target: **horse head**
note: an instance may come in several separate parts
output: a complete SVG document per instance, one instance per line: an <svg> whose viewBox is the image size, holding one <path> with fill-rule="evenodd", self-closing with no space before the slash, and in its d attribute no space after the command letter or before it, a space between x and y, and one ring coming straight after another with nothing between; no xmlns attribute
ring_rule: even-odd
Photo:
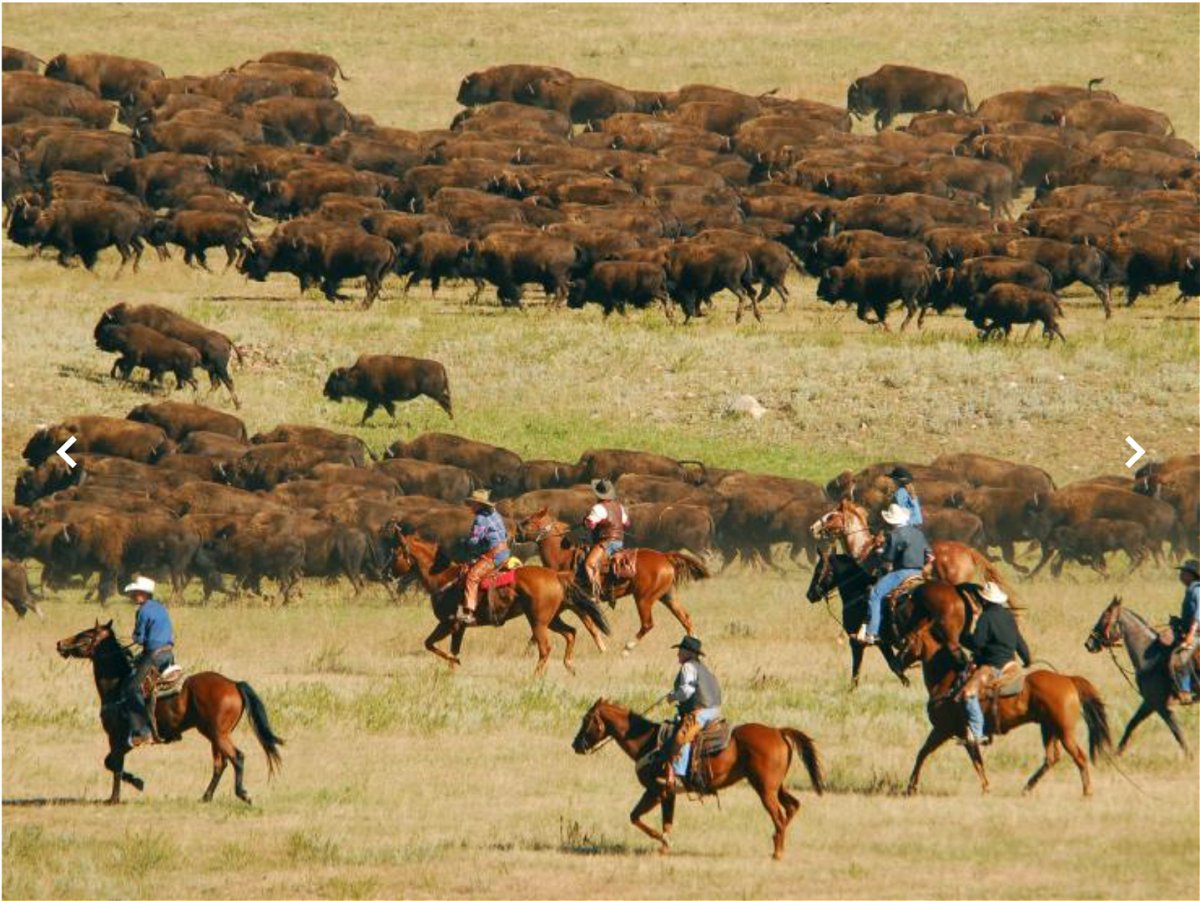
<svg viewBox="0 0 1200 901"><path fill-rule="evenodd" d="M96 620L95 626L77 633L56 643L56 651L64 658L72 657L86 659L92 658L100 644L107 640L115 637L111 620L104 624Z"/></svg>
<svg viewBox="0 0 1200 901"><path fill-rule="evenodd" d="M823 541L820 546L818 557L806 596L810 603L815 603L827 597L835 586L834 567L831 561L832 547L828 541Z"/></svg>
<svg viewBox="0 0 1200 901"><path fill-rule="evenodd" d="M583 716L580 728L572 742L573 751L578 754L590 753L608 736L609 725L601 713L602 708L612 705L604 698L600 696Z"/></svg>
<svg viewBox="0 0 1200 901"><path fill-rule="evenodd" d="M536 542L541 540L550 534L555 522L547 507L543 507L518 522L517 527L517 536L519 540Z"/></svg>
<svg viewBox="0 0 1200 901"><path fill-rule="evenodd" d="M1112 600L1101 613L1085 641L1085 649L1091 653L1096 653L1105 648L1119 647L1122 641L1118 624L1123 600L1117 595Z"/></svg>

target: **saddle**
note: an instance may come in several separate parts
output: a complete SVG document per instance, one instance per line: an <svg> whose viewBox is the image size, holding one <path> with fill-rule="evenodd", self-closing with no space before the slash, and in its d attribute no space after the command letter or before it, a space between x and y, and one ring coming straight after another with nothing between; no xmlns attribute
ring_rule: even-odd
<svg viewBox="0 0 1200 901"><path fill-rule="evenodd" d="M709 759L723 751L729 744L731 736L731 728L723 717L706 725L691 743L691 753L685 781L688 786L701 794L711 793L709 787L711 780L711 764Z"/></svg>
<svg viewBox="0 0 1200 901"><path fill-rule="evenodd" d="M173 664L162 671L150 670L141 688L146 699L146 713L154 743L161 743L180 740L181 735L177 734L165 736L160 732L157 721L157 702L177 695L181 692L184 681L185 670L177 664Z"/></svg>
<svg viewBox="0 0 1200 901"><path fill-rule="evenodd" d="M617 551L610 557L608 571L612 583L634 580L637 572L637 549L622 549Z"/></svg>
<svg viewBox="0 0 1200 901"><path fill-rule="evenodd" d="M1001 699L1019 695L1023 689L1028 671L1015 660L1006 664L997 678L983 688L980 694L980 703L985 709L991 721L993 734L1004 734L1000 728L999 703Z"/></svg>
<svg viewBox="0 0 1200 901"><path fill-rule="evenodd" d="M510 557L501 568L487 575L481 580L480 587L485 594L485 610L481 611L494 626L502 625L507 611L515 599L515 592L516 570L522 564L514 557Z"/></svg>

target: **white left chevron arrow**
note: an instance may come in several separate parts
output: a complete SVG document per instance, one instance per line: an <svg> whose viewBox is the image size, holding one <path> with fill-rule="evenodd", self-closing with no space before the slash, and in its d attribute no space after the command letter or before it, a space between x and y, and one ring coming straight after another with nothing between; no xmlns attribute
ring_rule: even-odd
<svg viewBox="0 0 1200 901"><path fill-rule="evenodd" d="M76 441L76 436L71 436L56 450L56 453L72 470L78 463L70 457L67 452Z"/></svg>
<svg viewBox="0 0 1200 901"><path fill-rule="evenodd" d="M1130 436L1126 436L1125 442L1136 452L1126 462L1126 467L1131 468L1144 456L1145 450Z"/></svg>

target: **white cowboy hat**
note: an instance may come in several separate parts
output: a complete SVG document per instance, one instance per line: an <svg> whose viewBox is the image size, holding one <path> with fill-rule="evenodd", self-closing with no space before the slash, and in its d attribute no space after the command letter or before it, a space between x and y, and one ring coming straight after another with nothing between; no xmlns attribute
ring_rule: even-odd
<svg viewBox="0 0 1200 901"><path fill-rule="evenodd" d="M122 593L127 594L134 592L143 592L152 596L156 587L155 581L143 576L137 576L134 581L126 585Z"/></svg>
<svg viewBox="0 0 1200 901"><path fill-rule="evenodd" d="M979 592L979 596L984 600L988 602L1000 605L1007 605L1008 601L1008 597L995 582L988 581Z"/></svg>
<svg viewBox="0 0 1200 901"><path fill-rule="evenodd" d="M895 503L893 503L881 513L883 519L887 524L899 526L907 524L910 520L911 515L908 509Z"/></svg>

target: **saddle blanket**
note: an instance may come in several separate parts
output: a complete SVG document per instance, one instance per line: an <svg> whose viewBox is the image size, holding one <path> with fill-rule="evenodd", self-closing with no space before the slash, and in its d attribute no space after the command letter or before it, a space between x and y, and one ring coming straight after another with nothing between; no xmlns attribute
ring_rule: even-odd
<svg viewBox="0 0 1200 901"><path fill-rule="evenodd" d="M491 590L506 587L513 584L516 579L516 569L506 569L489 574L482 579L480 585L485 590Z"/></svg>

